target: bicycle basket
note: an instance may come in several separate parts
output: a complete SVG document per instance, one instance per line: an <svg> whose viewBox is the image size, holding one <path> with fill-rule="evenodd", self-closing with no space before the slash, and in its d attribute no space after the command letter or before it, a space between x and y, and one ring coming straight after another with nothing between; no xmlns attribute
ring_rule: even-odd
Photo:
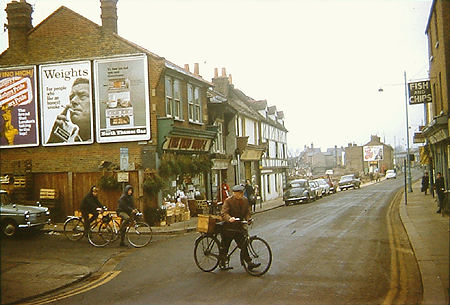
<svg viewBox="0 0 450 305"><path fill-rule="evenodd" d="M220 220L218 218L211 215L205 215L199 214L198 216L197 231L203 233L214 233L215 229L215 222Z"/></svg>

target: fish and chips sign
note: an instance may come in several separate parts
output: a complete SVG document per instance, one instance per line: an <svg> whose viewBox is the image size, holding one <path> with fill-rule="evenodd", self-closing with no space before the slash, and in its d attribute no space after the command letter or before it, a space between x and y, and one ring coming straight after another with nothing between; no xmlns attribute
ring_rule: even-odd
<svg viewBox="0 0 450 305"><path fill-rule="evenodd" d="M408 83L409 99L409 105L428 103L432 102L432 96L430 82L429 80L425 80L427 81L423 81Z"/></svg>

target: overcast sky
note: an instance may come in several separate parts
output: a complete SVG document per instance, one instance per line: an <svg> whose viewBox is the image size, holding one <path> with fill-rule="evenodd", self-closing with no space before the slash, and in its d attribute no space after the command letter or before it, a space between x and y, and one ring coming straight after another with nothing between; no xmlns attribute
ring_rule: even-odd
<svg viewBox="0 0 450 305"><path fill-rule="evenodd" d="M167 59L182 67L186 64L200 63L200 75L211 82L215 68L225 67L228 74L232 74L234 86L256 100L265 99L285 114L285 124L288 130L288 146L290 151L303 150L304 145L326 148L345 146L350 142L362 145L369 141L371 134L378 134L388 145L406 145L404 70L408 81L428 78L428 51L425 30L432 0L404 0L228 0L118 0L118 34ZM34 27L63 4L100 25L100 0L26 0L34 6L33 21ZM410 138L424 121L424 105L411 105L409 109ZM7 48L7 31L0 34L0 53ZM0 0L1 23L7 23L5 10L7 1ZM377 90L383 86L382 94Z"/></svg>

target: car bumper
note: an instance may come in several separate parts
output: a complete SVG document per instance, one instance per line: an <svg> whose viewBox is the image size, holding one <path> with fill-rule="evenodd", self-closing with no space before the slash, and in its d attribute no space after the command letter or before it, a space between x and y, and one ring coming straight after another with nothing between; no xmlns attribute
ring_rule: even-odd
<svg viewBox="0 0 450 305"><path fill-rule="evenodd" d="M49 218L47 221L43 222L39 222L35 223L27 222L24 224L19 224L18 227L21 228L31 228L42 227L47 224L50 224L51 220Z"/></svg>
<svg viewBox="0 0 450 305"><path fill-rule="evenodd" d="M284 199L285 202L296 202L303 201L309 199L305 196L300 196L302 197L296 197Z"/></svg>

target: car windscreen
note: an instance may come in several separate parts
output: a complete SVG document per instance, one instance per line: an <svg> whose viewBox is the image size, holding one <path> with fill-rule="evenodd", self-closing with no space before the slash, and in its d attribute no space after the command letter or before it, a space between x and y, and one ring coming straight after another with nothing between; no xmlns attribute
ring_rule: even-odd
<svg viewBox="0 0 450 305"><path fill-rule="evenodd" d="M294 188L297 187L305 187L306 185L306 181L294 181L296 182L291 182L290 186Z"/></svg>

